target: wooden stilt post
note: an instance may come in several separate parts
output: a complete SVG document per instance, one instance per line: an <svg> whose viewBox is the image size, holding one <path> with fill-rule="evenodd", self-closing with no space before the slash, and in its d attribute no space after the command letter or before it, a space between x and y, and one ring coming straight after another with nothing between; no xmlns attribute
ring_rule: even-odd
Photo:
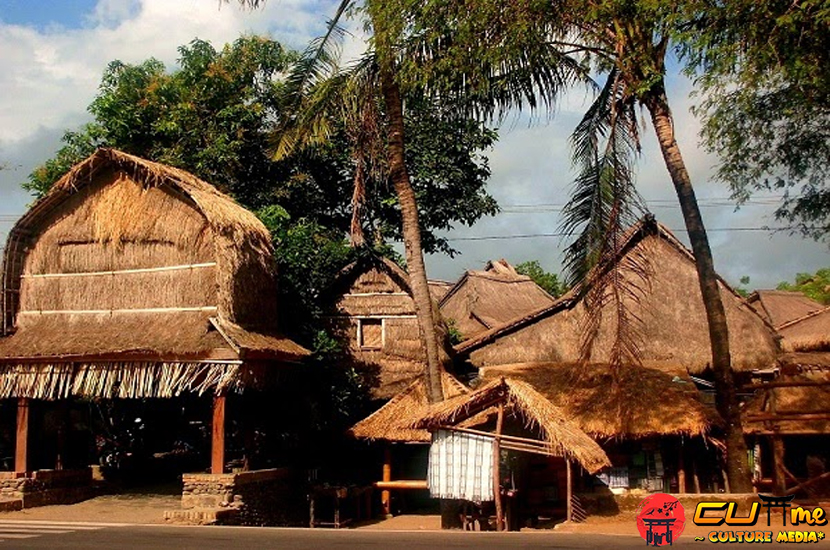
<svg viewBox="0 0 830 550"><path fill-rule="evenodd" d="M701 494L701 489L700 480L698 472L697 461L693 453L691 457L691 465L693 478L694 490L696 494Z"/></svg>
<svg viewBox="0 0 830 550"><path fill-rule="evenodd" d="M774 471L773 482L773 493L780 496L786 494L786 489L785 454L785 448L781 436L776 434L772 438Z"/></svg>
<svg viewBox="0 0 830 550"><path fill-rule="evenodd" d="M225 413L226 397L223 395L215 395L213 402L212 435L211 458L211 474L222 474L224 470L225 434Z"/></svg>
<svg viewBox="0 0 830 550"><path fill-rule="evenodd" d="M384 448L384 459L382 475L382 481L387 482L391 481L392 460L391 443L387 443ZM387 517L391 517L391 494L388 489L384 489L381 493L382 512Z"/></svg>
<svg viewBox="0 0 830 550"><path fill-rule="evenodd" d="M684 458L685 451L685 447L681 441L678 453L678 469L677 473L678 485L678 494L686 494L686 479L685 456Z"/></svg>
<svg viewBox="0 0 830 550"><path fill-rule="evenodd" d="M19 475L26 475L28 471L28 444L30 398L19 398L17 405L16 447L15 452L15 472Z"/></svg>
<svg viewBox="0 0 830 550"><path fill-rule="evenodd" d="M501 532L504 528L503 521L503 511L501 495L500 478L500 436L502 431L504 407L503 403L499 403L498 414L493 449L493 485L496 514L496 530Z"/></svg>
<svg viewBox="0 0 830 550"><path fill-rule="evenodd" d="M566 493L567 497L566 518L567 523L573 521L573 493L572 470L572 465L570 459L566 458L566 478L567 488Z"/></svg>

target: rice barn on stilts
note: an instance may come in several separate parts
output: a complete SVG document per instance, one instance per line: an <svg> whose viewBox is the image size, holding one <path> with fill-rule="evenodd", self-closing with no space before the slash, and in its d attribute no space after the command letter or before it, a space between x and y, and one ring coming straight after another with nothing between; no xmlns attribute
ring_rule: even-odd
<svg viewBox="0 0 830 550"><path fill-rule="evenodd" d="M278 334L275 271L270 234L255 216L207 183L182 170L152 162L111 149L101 149L68 172L16 224L9 235L2 267L3 337L0 341L0 399L16 405L16 413L5 416L14 420L14 471L5 473L5 479L37 479L41 469L63 467L61 440L55 453L32 462L32 452L52 444L30 426L30 414L53 404L84 400L174 399L190 395L213 396L211 425L210 473L220 476L225 470L225 409L227 396L267 385L309 353L300 346Z"/></svg>

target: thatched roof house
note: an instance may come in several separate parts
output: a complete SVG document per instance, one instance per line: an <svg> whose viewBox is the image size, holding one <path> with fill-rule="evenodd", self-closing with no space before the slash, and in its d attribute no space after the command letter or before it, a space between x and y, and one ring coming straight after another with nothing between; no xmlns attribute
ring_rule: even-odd
<svg viewBox="0 0 830 550"><path fill-rule="evenodd" d="M657 436L680 435L693 436L706 435L710 428L720 420L715 410L701 403L700 395L691 379L683 371L673 374L645 367L624 366L614 375L607 365L592 365L539 363L530 363L482 368L480 374L485 383L506 377L530 385L584 432L598 439L636 439Z"/></svg>
<svg viewBox="0 0 830 550"><path fill-rule="evenodd" d="M643 365L674 372L680 369L695 373L707 369L711 361L710 344L705 314L692 254L664 227L651 219L645 219L631 230L616 261L621 262L636 258L637 262L647 262L650 273L647 288L638 301L628 304L633 313L641 319L643 339L640 349ZM493 328L456 346L456 351L478 367L493 365L533 362L574 363L580 361L580 348L586 320L585 289L578 287L548 306ZM721 279L719 283L729 326L733 368L741 370L771 367L778 351L776 340L772 327ZM611 315L605 315L600 325L590 361L596 363L607 363L614 338L614 321Z"/></svg>
<svg viewBox="0 0 830 550"><path fill-rule="evenodd" d="M426 356L421 342L408 274L396 264L387 258L366 254L342 270L323 297L325 319L337 338L348 346L350 354L359 368L376 377L372 396L379 399L388 399L412 384L423 372Z"/></svg>
<svg viewBox="0 0 830 550"><path fill-rule="evenodd" d="M510 378L499 377L479 389L432 406L424 417L416 423L416 427L436 429L447 426L455 426L472 419L482 419L482 414L493 410L495 404L500 403L504 405L505 417L515 419L530 430L539 432L549 454L574 460L591 474L611 464L603 450L573 422L568 413L553 404L526 382Z"/></svg>
<svg viewBox="0 0 830 550"><path fill-rule="evenodd" d="M275 270L269 233L256 217L209 184L184 171L110 149L101 149L71 170L21 218L9 234L3 265L3 331L7 336L0 340L0 398L21 397L56 399L74 395L112 397L169 397L186 391L223 392L260 378L267 363L297 362L309 352L277 333Z"/></svg>
<svg viewBox="0 0 830 550"><path fill-rule="evenodd" d="M428 412L429 406L424 378L422 376L368 417L355 424L349 431L350 435L359 439L375 441L400 442L406 443L417 442L429 443L431 439L430 433L425 429L416 429L411 426ZM467 394L470 390L451 375L442 370L442 387L446 399L450 399Z"/></svg>
<svg viewBox="0 0 830 550"><path fill-rule="evenodd" d="M804 354L790 354L802 356L798 358L785 356L784 361L800 361L798 366L788 363L782 368L792 371L774 379L773 383L784 386L770 387L758 392L742 409L744 431L751 434L814 435L830 435L830 367L830 357L807 359Z"/></svg>
<svg viewBox="0 0 830 550"><path fill-rule="evenodd" d="M439 306L444 319L452 319L465 340L504 323L550 305L555 301L552 297L527 276L518 273L505 259L487 262L484 270L477 271L471 270L465 272L462 276L440 301Z"/></svg>

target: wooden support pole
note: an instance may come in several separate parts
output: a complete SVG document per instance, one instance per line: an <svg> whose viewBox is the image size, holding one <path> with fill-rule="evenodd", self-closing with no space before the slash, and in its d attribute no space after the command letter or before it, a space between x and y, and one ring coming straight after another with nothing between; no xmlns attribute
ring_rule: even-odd
<svg viewBox="0 0 830 550"><path fill-rule="evenodd" d="M30 399L26 398L19 398L17 405L16 445L15 454L15 473L25 475L28 471L28 444Z"/></svg>
<svg viewBox="0 0 830 550"><path fill-rule="evenodd" d="M573 519L573 494L572 471L572 465L570 459L566 458L566 478L567 488L566 492L567 496L566 519L567 522L571 522Z"/></svg>
<svg viewBox="0 0 830 550"><path fill-rule="evenodd" d="M211 474L220 474L224 473L225 435L225 415L226 397L223 395L215 395L213 402L212 435L211 458Z"/></svg>
<svg viewBox="0 0 830 550"><path fill-rule="evenodd" d="M382 476L382 482L391 482L392 460L391 444L387 443L384 448L384 458ZM391 517L391 494L388 488L382 490L381 495L382 512L387 517Z"/></svg>
<svg viewBox="0 0 830 550"><path fill-rule="evenodd" d="M776 495L784 495L786 492L786 477L784 464L785 456L785 449L783 440L779 434L772 437L773 457L774 472L773 479L773 493Z"/></svg>
<svg viewBox="0 0 830 550"><path fill-rule="evenodd" d="M678 494L686 494L686 472L684 456L685 452L685 448L683 444L679 445L678 456L678 469L677 473L678 485Z"/></svg>
<svg viewBox="0 0 830 550"><path fill-rule="evenodd" d="M496 530L501 532L504 528L503 521L503 511L501 495L500 478L500 447L499 436L501 435L503 424L504 406L501 402L498 408L498 412L494 443L493 444L493 485L496 514Z"/></svg>

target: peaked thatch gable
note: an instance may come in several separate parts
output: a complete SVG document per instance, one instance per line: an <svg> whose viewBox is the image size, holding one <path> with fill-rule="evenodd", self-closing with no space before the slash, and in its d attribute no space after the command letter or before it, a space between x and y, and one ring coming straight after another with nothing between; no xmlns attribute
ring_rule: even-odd
<svg viewBox="0 0 830 550"><path fill-rule="evenodd" d="M632 229L618 261L623 261L627 255L636 255L649 263L651 273L646 291L639 302L628 304L642 321L643 339L641 354L644 365L675 371L678 366L692 372L704 371L712 361L707 323L692 254L664 227L651 220L645 220ZM580 361L580 345L586 317L583 289L578 287L548 306L522 317L498 326L456 346L456 351L469 357L473 365L480 366L530 362L574 363ZM721 279L719 283L729 325L733 367L740 370L765 368L773 365L778 348L772 327ZM614 334L613 318L604 315L590 361L607 364Z"/></svg>
<svg viewBox="0 0 830 550"><path fill-rule="evenodd" d="M56 182L48 194L34 204L9 233L3 265L3 310L4 334L12 334L0 340L0 367L42 378L50 368L76 376L107 372L112 374L107 391L125 386L117 373L131 370L145 380L135 397L160 395L206 380L202 367L221 364L230 374L246 359L297 361L309 352L276 333L276 282L270 234L255 216L207 183L186 172L111 149L100 149ZM153 376L166 364L173 378L187 365L194 366L190 382L153 386ZM4 379L7 389L16 384ZM78 370L80 364L91 368Z"/></svg>
<svg viewBox="0 0 830 550"><path fill-rule="evenodd" d="M488 262L483 271L467 271L440 301L439 305L442 315L447 319L452 319L464 338L470 338L504 323L554 303L554 299L528 277L517 273L514 267L504 259Z"/></svg>
<svg viewBox="0 0 830 550"><path fill-rule="evenodd" d="M357 423L349 430L349 434L359 439L380 440L394 442L429 442L431 438L430 433L425 429L412 428L412 424L426 413L429 407L424 377L419 378L385 404L371 415ZM442 371L442 385L445 398L449 399L469 393L469 389L448 373Z"/></svg>
<svg viewBox="0 0 830 550"><path fill-rule="evenodd" d="M594 473L603 468L611 465L607 456L599 445L574 424L568 415L525 382L510 378L499 377L482 387L470 393L431 406L427 414L414 424L418 427L435 429L446 426L453 426L475 417L493 407L494 404L503 403L505 407L505 414L517 417L530 429L538 430L552 455L565 457L577 462L590 473Z"/></svg>
<svg viewBox="0 0 830 550"><path fill-rule="evenodd" d="M799 319L826 308L827 307L811 299L800 292L776 290L758 290L749 295L747 301L763 316L768 320L773 327L777 328L783 325Z"/></svg>

